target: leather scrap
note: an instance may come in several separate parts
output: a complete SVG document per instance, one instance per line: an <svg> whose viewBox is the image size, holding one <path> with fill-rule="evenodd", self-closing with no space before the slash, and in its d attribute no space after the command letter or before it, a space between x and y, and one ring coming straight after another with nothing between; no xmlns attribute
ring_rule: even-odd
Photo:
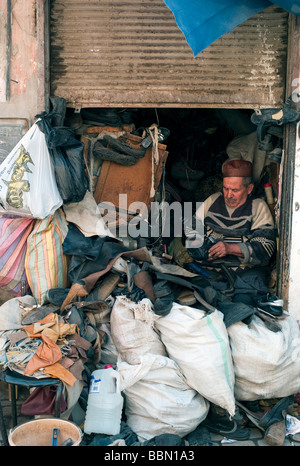
<svg viewBox="0 0 300 466"><path fill-rule="evenodd" d="M33 374L36 370L42 369L55 363L62 359L62 354L60 348L54 343L49 338L42 334L41 334L42 342L37 349L35 353L28 363L24 372L24 376L25 375Z"/></svg>
<svg viewBox="0 0 300 466"><path fill-rule="evenodd" d="M73 386L77 380L75 376L67 369L66 369L58 362L55 363L44 368L44 373L47 375L51 377L58 378L67 384L71 386Z"/></svg>
<svg viewBox="0 0 300 466"><path fill-rule="evenodd" d="M25 338L27 338L27 334L25 330L21 330L14 333L9 334L8 336L9 342L10 340L10 345L13 345L18 342L24 339Z"/></svg>

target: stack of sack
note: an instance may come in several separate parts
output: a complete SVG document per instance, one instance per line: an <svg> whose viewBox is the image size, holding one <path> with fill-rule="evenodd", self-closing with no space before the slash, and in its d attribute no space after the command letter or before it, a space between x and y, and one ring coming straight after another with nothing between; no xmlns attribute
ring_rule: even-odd
<svg viewBox="0 0 300 466"><path fill-rule="evenodd" d="M117 366L120 373L125 401L125 413L128 424L142 441L163 433L175 434L183 437L196 429L207 416L209 408L209 400L223 407L233 416L235 410L234 395L234 375L227 332L221 314L217 311L208 315L203 311L174 303L172 310L167 316L161 317L154 314L151 301L146 298L138 303L131 302L126 296L118 296L111 312L111 335L119 356Z"/></svg>
<svg viewBox="0 0 300 466"><path fill-rule="evenodd" d="M131 301L125 296L119 296L116 300L111 313L111 327L112 337L119 355L117 366L121 377L121 388L125 396L125 412L127 423L137 435L140 441L148 440L156 435L167 433L184 436L193 431L206 416L208 411L208 403L195 390L188 386L183 375L175 361L169 358L165 348L154 328L154 321L155 317L150 300L146 298L137 304Z"/></svg>

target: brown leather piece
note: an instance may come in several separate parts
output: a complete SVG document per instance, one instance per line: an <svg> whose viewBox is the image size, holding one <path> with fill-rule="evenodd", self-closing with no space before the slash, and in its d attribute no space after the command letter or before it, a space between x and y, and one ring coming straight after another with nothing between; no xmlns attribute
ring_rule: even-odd
<svg viewBox="0 0 300 466"><path fill-rule="evenodd" d="M33 374L34 372L38 370L46 367L52 365L62 359L62 354L60 348L54 343L49 338L42 334L41 337L43 341L38 348L33 356L28 363L24 372L25 375Z"/></svg>
<svg viewBox="0 0 300 466"><path fill-rule="evenodd" d="M85 285L79 284L81 283L77 283L73 284L67 296L61 306L61 310L62 310L76 297L84 297L88 295L88 291L86 289Z"/></svg>
<svg viewBox="0 0 300 466"><path fill-rule="evenodd" d="M50 366L45 367L44 371L46 375L50 376L51 377L58 378L63 381L67 384L71 386L73 386L77 380L75 376L69 371L71 370L66 369L58 362L56 363L55 363Z"/></svg>
<svg viewBox="0 0 300 466"><path fill-rule="evenodd" d="M150 275L147 271L142 270L133 276L133 279L136 286L144 291L148 298L154 303L155 299L155 297L153 285Z"/></svg>
<svg viewBox="0 0 300 466"><path fill-rule="evenodd" d="M129 166L125 166L109 161L103 161L100 174L98 180L94 194L94 197L97 203L104 202L111 202L115 207L119 206L119 194L123 193L127 195L127 206L135 202L143 202L149 209L150 203L153 199L151 198L152 184L152 145L146 151L145 156L137 161L135 165ZM163 168L168 156L165 145L158 143L159 163L155 165L154 172L154 186L155 193L158 188L162 174ZM140 147L142 138L134 135L128 134L125 139L126 143L130 144L134 147Z"/></svg>

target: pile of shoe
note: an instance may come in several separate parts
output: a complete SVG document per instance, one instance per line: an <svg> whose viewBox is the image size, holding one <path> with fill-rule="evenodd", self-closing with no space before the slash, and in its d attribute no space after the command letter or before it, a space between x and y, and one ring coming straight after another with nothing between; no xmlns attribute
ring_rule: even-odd
<svg viewBox="0 0 300 466"><path fill-rule="evenodd" d="M293 396L288 396L281 399L265 410L259 405L259 401L243 403L237 401L236 403L239 408L244 411L249 420L257 427L264 432L264 439L269 445L276 446L282 446L286 436L286 416L289 407L293 402Z"/></svg>
<svg viewBox="0 0 300 466"><path fill-rule="evenodd" d="M238 410L236 410L236 414L230 420L229 414L223 409L218 406L211 404L209 412L205 420L201 423L201 427L206 429L210 432L218 434L223 436L226 438L235 440L239 441L243 441L249 439L251 434L250 429L246 427L248 420L241 416Z"/></svg>
<svg viewBox="0 0 300 466"><path fill-rule="evenodd" d="M139 159L143 158L146 152L146 149L142 147L137 145L135 146L126 142L124 139L120 138L117 139L109 135L105 135L101 140L97 140L93 148L93 152L94 156L103 160L111 161L121 165L127 166L131 166L137 163Z"/></svg>

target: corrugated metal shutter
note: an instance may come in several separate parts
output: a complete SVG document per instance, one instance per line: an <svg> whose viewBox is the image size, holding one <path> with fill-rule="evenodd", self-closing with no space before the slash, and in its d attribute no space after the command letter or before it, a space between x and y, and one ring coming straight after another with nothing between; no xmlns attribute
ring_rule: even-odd
<svg viewBox="0 0 300 466"><path fill-rule="evenodd" d="M50 34L51 94L65 98L70 106L127 107L221 107L249 108L278 106L284 99L288 26L288 13L276 6L272 6L248 20L212 44L195 58L173 16L162 0L52 0L50 15Z"/></svg>

